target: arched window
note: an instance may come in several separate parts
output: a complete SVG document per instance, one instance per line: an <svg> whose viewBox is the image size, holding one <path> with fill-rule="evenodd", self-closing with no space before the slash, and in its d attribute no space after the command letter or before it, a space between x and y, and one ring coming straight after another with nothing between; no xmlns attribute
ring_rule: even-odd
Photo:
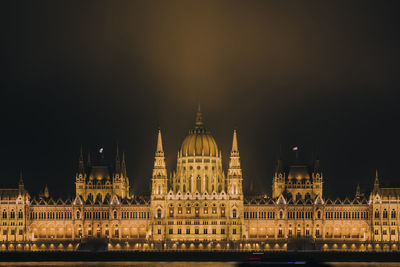
<svg viewBox="0 0 400 267"><path fill-rule="evenodd" d="M232 214L232 218L237 218L237 210L235 209L233 209Z"/></svg>
<svg viewBox="0 0 400 267"><path fill-rule="evenodd" d="M394 219L396 218L396 211L393 209L391 212L391 218Z"/></svg>
<svg viewBox="0 0 400 267"><path fill-rule="evenodd" d="M279 214L279 218L282 219L283 219L283 211L280 211Z"/></svg>
<svg viewBox="0 0 400 267"><path fill-rule="evenodd" d="M157 209L157 218L161 218L162 216L162 214L161 209Z"/></svg>
<svg viewBox="0 0 400 267"><path fill-rule="evenodd" d="M97 194L96 198L96 202L102 202L102 198L101 194Z"/></svg>
<svg viewBox="0 0 400 267"><path fill-rule="evenodd" d="M321 219L321 211L318 211L317 214L317 218L320 219Z"/></svg>
<svg viewBox="0 0 400 267"><path fill-rule="evenodd" d="M116 219L117 219L117 211L114 210L113 214L113 218Z"/></svg>
<svg viewBox="0 0 400 267"><path fill-rule="evenodd" d="M183 193L187 192L186 191L186 187L184 183L183 188Z"/></svg>
<svg viewBox="0 0 400 267"><path fill-rule="evenodd" d="M386 209L384 209L383 214L383 218L386 218L384 219L388 218L388 214Z"/></svg>
<svg viewBox="0 0 400 267"><path fill-rule="evenodd" d="M311 199L311 197L309 193L308 193L305 195L305 199Z"/></svg>
<svg viewBox="0 0 400 267"><path fill-rule="evenodd" d="M301 194L299 192L296 196L296 200L300 200L301 198Z"/></svg>
<svg viewBox="0 0 400 267"><path fill-rule="evenodd" d="M10 219L15 219L15 212L13 209L10 214Z"/></svg>
<svg viewBox="0 0 400 267"><path fill-rule="evenodd" d="M161 194L161 185L158 185L157 192L157 194Z"/></svg>
<svg viewBox="0 0 400 267"><path fill-rule="evenodd" d="M3 212L3 217L2 215L3 219L7 219L7 212L5 209Z"/></svg>
<svg viewBox="0 0 400 267"><path fill-rule="evenodd" d="M76 219L80 219L80 212L79 209L76 213Z"/></svg>
<svg viewBox="0 0 400 267"><path fill-rule="evenodd" d="M378 219L379 217L379 212L377 209L375 212L375 218Z"/></svg>
<svg viewBox="0 0 400 267"><path fill-rule="evenodd" d="M18 219L22 219L23 217L23 213L21 209L20 209L18 213Z"/></svg>

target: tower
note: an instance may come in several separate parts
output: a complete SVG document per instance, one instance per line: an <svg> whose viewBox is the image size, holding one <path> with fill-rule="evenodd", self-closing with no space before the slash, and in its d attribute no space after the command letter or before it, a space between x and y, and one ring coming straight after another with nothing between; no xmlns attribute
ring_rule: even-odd
<svg viewBox="0 0 400 267"><path fill-rule="evenodd" d="M164 154L162 143L161 131L159 129L158 133L157 142L152 178L151 197L151 214L152 222L151 226L152 238L156 241L160 241L164 239L164 235L166 234L165 221L167 205L166 201L167 191L167 173Z"/></svg>
<svg viewBox="0 0 400 267"><path fill-rule="evenodd" d="M313 183L312 184L313 191L312 192L312 197L314 198L317 196L321 196L322 198L323 188L323 175L320 166L320 162L318 158L314 161L314 166L312 174Z"/></svg>
<svg viewBox="0 0 400 267"><path fill-rule="evenodd" d="M161 132L159 129L158 133L157 144L155 155L155 158L152 179L152 190L151 194L152 196L152 200L155 199L164 199L164 198L167 193L167 173L164 154L162 143L162 139Z"/></svg>
<svg viewBox="0 0 400 267"><path fill-rule="evenodd" d="M240 163L240 159L237 140L237 134L235 129L233 135L232 147L229 165L228 174L227 176L228 180L228 192L230 199L243 199L243 195L242 184L243 180L242 175L242 171Z"/></svg>
<svg viewBox="0 0 400 267"><path fill-rule="evenodd" d="M283 168L283 162L281 158L279 156L274 174L272 186L272 197L274 198L278 198L285 190L285 174Z"/></svg>
<svg viewBox="0 0 400 267"><path fill-rule="evenodd" d="M86 173L85 171L83 155L83 150L81 145L79 158L78 163L78 170L76 174L75 182L76 186L76 195L80 195L83 196L85 192ZM88 156L88 164L90 164L90 159Z"/></svg>

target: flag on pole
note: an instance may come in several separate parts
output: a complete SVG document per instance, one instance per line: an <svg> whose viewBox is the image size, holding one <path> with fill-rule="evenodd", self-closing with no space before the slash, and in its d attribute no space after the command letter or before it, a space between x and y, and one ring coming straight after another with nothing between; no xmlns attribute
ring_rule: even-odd
<svg viewBox="0 0 400 267"><path fill-rule="evenodd" d="M298 151L298 147L296 146L292 148L292 151Z"/></svg>

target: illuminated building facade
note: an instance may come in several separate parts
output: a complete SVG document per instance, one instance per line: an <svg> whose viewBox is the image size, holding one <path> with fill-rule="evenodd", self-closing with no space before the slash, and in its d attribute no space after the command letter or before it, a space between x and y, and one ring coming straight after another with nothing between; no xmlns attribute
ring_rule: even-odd
<svg viewBox="0 0 400 267"><path fill-rule="evenodd" d="M199 108L196 118L195 126L185 138L178 153L176 169L168 176L163 147L161 132L158 133L153 172L151 179L151 194L149 198L132 195L123 154L121 159L118 148L114 166L109 166L100 162L91 162L89 156L85 164L81 150L76 178L76 196L72 199L52 199L47 189L38 199L30 197L24 187L22 175L17 189L0 189L1 228L0 233L0 250L75 250L94 240L105 242L108 250L287 250L299 249L371 251L392 250L397 251L400 240L400 188L380 188L377 172L373 188L367 200L358 189L355 198L350 198L332 200L323 197L323 175L318 159L310 165L297 165L285 166L283 161L279 158L272 180L272 196L245 198L243 194L243 179L236 131L234 131L228 171L222 169L222 154L210 132L206 129Z"/></svg>

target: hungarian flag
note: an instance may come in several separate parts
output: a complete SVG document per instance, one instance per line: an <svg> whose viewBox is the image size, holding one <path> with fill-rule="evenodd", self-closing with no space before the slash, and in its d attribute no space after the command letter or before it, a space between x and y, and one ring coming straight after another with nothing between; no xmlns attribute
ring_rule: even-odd
<svg viewBox="0 0 400 267"><path fill-rule="evenodd" d="M296 146L292 148L292 151L297 151L298 149L298 147Z"/></svg>

